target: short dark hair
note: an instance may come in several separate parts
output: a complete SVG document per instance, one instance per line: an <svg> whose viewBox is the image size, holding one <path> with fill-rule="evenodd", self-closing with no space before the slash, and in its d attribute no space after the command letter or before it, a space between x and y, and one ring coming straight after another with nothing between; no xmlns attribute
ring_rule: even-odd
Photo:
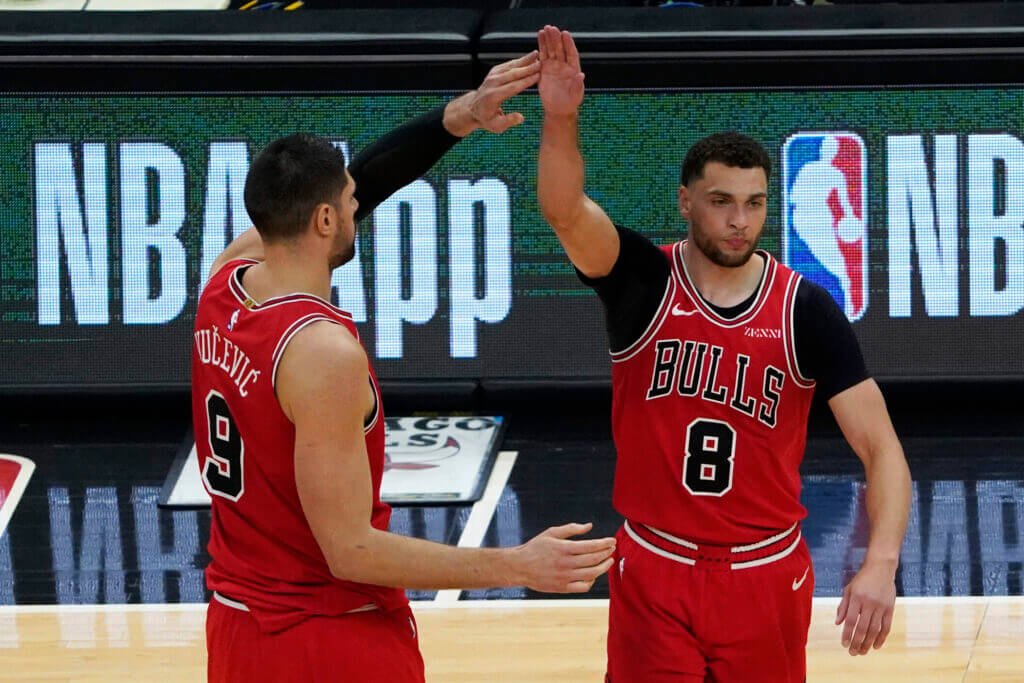
<svg viewBox="0 0 1024 683"><path fill-rule="evenodd" d="M343 153L325 139L307 133L296 133L273 141L264 148L252 163L245 182L244 199L247 212L262 239L268 242L278 242L299 236L305 229L315 207L322 203L335 204L339 195L348 183Z"/></svg>
<svg viewBox="0 0 1024 683"><path fill-rule="evenodd" d="M682 185L688 185L691 181L702 177L706 165L710 162L718 162L730 167L743 168L763 168L766 178L770 177L771 162L764 147L754 139L737 132L729 131L710 135L698 141L689 149L681 166L680 181Z"/></svg>

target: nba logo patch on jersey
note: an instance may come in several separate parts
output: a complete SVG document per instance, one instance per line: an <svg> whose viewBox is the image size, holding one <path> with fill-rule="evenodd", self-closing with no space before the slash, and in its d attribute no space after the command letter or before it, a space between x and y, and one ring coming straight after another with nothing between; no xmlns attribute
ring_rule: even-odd
<svg viewBox="0 0 1024 683"><path fill-rule="evenodd" d="M848 132L798 132L785 141L782 153L783 171L783 257L786 264L829 292L851 321L862 318L867 306L868 280L866 181L866 145L859 135Z"/></svg>

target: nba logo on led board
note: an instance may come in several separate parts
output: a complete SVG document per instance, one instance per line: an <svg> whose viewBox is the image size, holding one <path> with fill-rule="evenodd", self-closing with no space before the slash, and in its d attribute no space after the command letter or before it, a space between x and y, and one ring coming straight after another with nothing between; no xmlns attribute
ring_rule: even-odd
<svg viewBox="0 0 1024 683"><path fill-rule="evenodd" d="M828 291L851 321L861 319L867 307L868 280L866 187L866 145L859 135L847 132L801 132L790 136L785 142L782 153L783 168L783 251L785 263Z"/></svg>

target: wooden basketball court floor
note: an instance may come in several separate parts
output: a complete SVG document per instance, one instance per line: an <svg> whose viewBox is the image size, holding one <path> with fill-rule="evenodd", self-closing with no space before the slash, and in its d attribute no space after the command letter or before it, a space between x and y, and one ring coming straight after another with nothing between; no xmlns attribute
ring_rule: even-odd
<svg viewBox="0 0 1024 683"><path fill-rule="evenodd" d="M162 681L168 683L205 680L204 605L194 604L83 606L21 606L0 608L0 681L32 681L90 683ZM607 601L600 598L583 600L423 602L414 604L430 683L597 682L603 681ZM1024 597L900 598L892 633L883 649L852 658L839 645L839 629L832 624L837 599L816 597L808 651L809 681L888 683L898 681L996 683L1024 682Z"/></svg>
<svg viewBox="0 0 1024 683"><path fill-rule="evenodd" d="M202 580L209 511L157 510L159 486L180 443L182 416L170 412L162 424L124 422L100 412L70 426L8 420L0 431L5 447L32 460L37 468L0 542L0 682L205 681L205 598ZM804 534L815 558L816 596L808 650L809 681L1024 682L1024 497L1024 422L1016 412L1000 426L979 422L982 434L947 434L931 419L926 431L903 439L916 483L911 518L897 582L899 597L892 635L882 650L851 658L839 644L840 632L833 622L839 593L858 565L866 540L860 467L834 435L812 438L803 470L809 516ZM601 580L585 599L550 599L527 590L423 593L412 596L430 683L602 682L607 612L607 583ZM620 522L609 504L613 460L608 435L589 420L559 422L557 435L522 420L510 430L504 446L519 452L516 462L500 456L482 500L472 508L397 508L391 523L396 531L444 542L487 546L517 544L554 522L595 521L595 533L612 534Z"/></svg>

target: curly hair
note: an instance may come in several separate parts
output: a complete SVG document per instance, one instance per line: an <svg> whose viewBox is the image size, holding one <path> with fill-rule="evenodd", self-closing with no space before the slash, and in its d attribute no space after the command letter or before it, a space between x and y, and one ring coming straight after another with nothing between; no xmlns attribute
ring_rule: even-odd
<svg viewBox="0 0 1024 683"><path fill-rule="evenodd" d="M738 132L731 131L712 134L698 141L689 149L681 166L680 181L682 185L687 185L692 181L702 177L706 165L710 162L718 162L727 166L747 169L760 167L764 170L766 177L770 177L771 162L764 147L755 140Z"/></svg>

